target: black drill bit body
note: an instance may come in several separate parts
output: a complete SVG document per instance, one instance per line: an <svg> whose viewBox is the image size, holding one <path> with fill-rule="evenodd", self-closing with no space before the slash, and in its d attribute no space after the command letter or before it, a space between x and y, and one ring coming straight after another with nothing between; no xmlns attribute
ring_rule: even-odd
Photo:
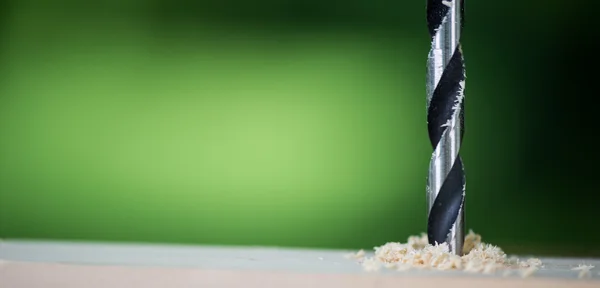
<svg viewBox="0 0 600 288"><path fill-rule="evenodd" d="M464 61L460 43L460 36L464 22L464 0L443 1L439 0L427 0L427 21L432 44L428 59L427 82L427 122L430 141L434 150L430 164L427 190L428 196L428 237L430 244L436 244L447 243L454 254L462 254L462 249L464 242L464 216L465 176L462 162L459 152L464 132L464 84L465 76Z"/></svg>

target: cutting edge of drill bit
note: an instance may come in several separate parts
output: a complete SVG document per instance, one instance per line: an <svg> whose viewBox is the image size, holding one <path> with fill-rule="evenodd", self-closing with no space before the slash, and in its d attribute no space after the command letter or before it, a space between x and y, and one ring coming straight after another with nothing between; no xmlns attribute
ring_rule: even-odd
<svg viewBox="0 0 600 288"><path fill-rule="evenodd" d="M465 76L464 61L460 44L460 35L464 22L464 0L443 1L439 0L427 0L427 22L432 41L427 63L427 99L428 127L431 143L434 149L430 163L427 187L428 215L428 237L431 244L446 242L454 254L461 254L464 241L464 199L466 186L463 167L459 152L464 130L464 94Z"/></svg>

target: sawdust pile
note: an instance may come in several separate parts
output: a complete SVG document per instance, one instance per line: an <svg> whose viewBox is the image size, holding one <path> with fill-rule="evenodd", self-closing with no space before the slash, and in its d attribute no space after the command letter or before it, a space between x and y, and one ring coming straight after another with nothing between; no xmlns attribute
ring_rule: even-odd
<svg viewBox="0 0 600 288"><path fill-rule="evenodd" d="M366 271L376 271L383 267L400 271L415 269L458 270L475 273L492 274L502 271L504 276L508 276L513 272L518 272L523 277L528 277L542 267L542 263L538 258L533 258L523 261L515 257L509 257L497 246L481 242L481 236L471 231L466 236L462 256L455 255L450 252L447 244L429 245L426 234L409 237L407 243L390 242L374 248L374 257L368 257L364 250L347 256L359 261Z"/></svg>

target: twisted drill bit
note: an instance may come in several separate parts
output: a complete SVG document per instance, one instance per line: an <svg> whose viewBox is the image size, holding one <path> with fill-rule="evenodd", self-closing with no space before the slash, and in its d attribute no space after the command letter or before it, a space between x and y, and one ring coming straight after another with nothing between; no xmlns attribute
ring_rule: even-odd
<svg viewBox="0 0 600 288"><path fill-rule="evenodd" d="M461 256L464 242L464 214L465 178L462 161L459 152L464 132L464 86L465 76L464 61L459 41L464 22L464 0L443 1L439 0L427 0L427 23L432 42L427 64L427 117L429 137L434 150L430 163L427 187L428 215L428 237L430 244L447 243L453 253Z"/></svg>

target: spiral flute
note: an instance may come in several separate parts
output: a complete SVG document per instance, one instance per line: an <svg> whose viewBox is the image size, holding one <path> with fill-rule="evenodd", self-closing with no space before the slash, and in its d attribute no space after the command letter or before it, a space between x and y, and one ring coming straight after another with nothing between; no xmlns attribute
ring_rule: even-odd
<svg viewBox="0 0 600 288"><path fill-rule="evenodd" d="M460 36L464 23L464 0L443 1L439 0L427 0L427 23L432 42L427 64L427 117L429 137L434 150L430 163L427 187L428 215L428 237L430 244L447 243L454 254L462 255L464 241L464 202L466 181L461 158L459 152L464 132L464 92L465 74L464 61L460 43Z"/></svg>

